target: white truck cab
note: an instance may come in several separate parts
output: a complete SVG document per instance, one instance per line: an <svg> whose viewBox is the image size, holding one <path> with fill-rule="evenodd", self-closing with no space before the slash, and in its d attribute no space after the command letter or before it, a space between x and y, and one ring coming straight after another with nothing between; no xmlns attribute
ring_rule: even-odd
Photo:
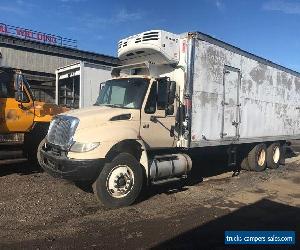
<svg viewBox="0 0 300 250"><path fill-rule="evenodd" d="M44 146L41 151L42 165L45 170L55 176L61 177L75 181L89 181L94 182L94 190L96 195L106 206L113 207L132 204L138 197L143 185L169 178L185 176L191 168L191 161L187 155L178 153L173 154L171 149L182 145L185 139L179 140L182 136L175 122L177 110L180 106L183 93L183 83L185 75L184 68L179 65L180 57L179 52L180 40L178 35L163 31L150 31L124 39L119 42L118 56L126 65L113 68L111 79L103 83L97 100L93 107L70 111L53 119ZM165 154L151 155L155 150L164 150ZM177 80L180 84L176 84Z"/></svg>

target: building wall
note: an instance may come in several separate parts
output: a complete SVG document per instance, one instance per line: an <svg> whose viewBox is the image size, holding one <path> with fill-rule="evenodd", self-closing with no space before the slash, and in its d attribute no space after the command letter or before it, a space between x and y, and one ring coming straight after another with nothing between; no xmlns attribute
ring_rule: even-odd
<svg viewBox="0 0 300 250"><path fill-rule="evenodd" d="M121 64L117 58L96 53L65 47L47 44L0 34L0 66L9 67L19 69L24 73L26 78L33 87L33 92L38 100L50 102L54 102L53 96L55 96L55 72L58 68L81 61L90 62L96 64L110 66L116 66Z"/></svg>
<svg viewBox="0 0 300 250"><path fill-rule="evenodd" d="M21 49L3 47L2 48L0 44L0 52L2 55L2 66L5 66L9 67L38 72L54 74L56 69L63 66L74 63L79 60L64 57L62 56L49 55L41 53L30 51L21 50Z"/></svg>

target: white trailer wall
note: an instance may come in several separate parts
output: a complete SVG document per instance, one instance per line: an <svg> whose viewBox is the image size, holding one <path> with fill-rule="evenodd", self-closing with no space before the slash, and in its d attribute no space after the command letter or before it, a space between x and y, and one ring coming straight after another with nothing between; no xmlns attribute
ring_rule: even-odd
<svg viewBox="0 0 300 250"><path fill-rule="evenodd" d="M74 77L79 77L76 83L78 85L79 93L78 91L79 99L78 104L74 107L79 108L90 107L95 103L99 94L100 83L104 82L111 78L111 67L103 65L95 64L81 61L80 62L63 67L56 70L56 103L59 105L65 105L59 99L61 95L60 90L64 83L62 82L65 78L72 82ZM74 92L71 87L69 92ZM72 93L68 95L72 97Z"/></svg>
<svg viewBox="0 0 300 250"><path fill-rule="evenodd" d="M226 144L230 141L235 142L239 137L239 142L245 142L265 140L272 140L279 137L286 138L290 137L300 138L300 110L298 110L300 98L300 75L289 70L286 70L262 59L258 61L253 55L247 56L247 52L238 53L232 49L217 45L207 41L196 39L195 46L194 76L193 81L192 114L191 139L192 143L199 145L211 145ZM238 73L230 70L230 73L225 74L225 81L223 72L226 65L240 70L241 76L241 80L239 83ZM233 138L236 128L231 122L238 122L238 138ZM223 112L222 100L225 103ZM224 121L224 129L222 132L222 124Z"/></svg>
<svg viewBox="0 0 300 250"><path fill-rule="evenodd" d="M111 78L111 67L103 66L84 62L83 67L82 65L81 86L81 93L80 108L92 106L96 101L99 94L99 91L100 83L104 82Z"/></svg>

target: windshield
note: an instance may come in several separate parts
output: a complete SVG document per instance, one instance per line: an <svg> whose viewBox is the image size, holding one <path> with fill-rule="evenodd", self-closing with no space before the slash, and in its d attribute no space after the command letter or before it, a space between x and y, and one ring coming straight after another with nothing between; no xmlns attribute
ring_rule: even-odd
<svg viewBox="0 0 300 250"><path fill-rule="evenodd" d="M126 108L136 109L140 109L142 105L143 99L149 84L149 80L140 78L132 78L128 79L118 79L110 80L104 83L105 84L100 91L99 95L95 104L97 106L108 106Z"/></svg>

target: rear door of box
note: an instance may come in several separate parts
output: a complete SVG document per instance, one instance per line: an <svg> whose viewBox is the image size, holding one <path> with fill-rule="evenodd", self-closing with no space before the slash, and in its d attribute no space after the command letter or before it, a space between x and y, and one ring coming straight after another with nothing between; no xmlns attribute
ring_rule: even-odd
<svg viewBox="0 0 300 250"><path fill-rule="evenodd" d="M241 63L241 56L218 46L202 40L196 40L195 45L193 85L192 110L191 143L206 144L208 143L218 145L218 142L224 140L231 140L236 138L238 133L239 119L239 113L237 110L239 103L238 93L239 87L239 71Z"/></svg>

